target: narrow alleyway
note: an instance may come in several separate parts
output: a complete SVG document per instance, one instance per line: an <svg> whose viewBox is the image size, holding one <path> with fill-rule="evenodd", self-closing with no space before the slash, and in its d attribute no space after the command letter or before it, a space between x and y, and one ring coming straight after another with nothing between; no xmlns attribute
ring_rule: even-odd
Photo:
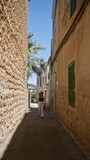
<svg viewBox="0 0 90 160"><path fill-rule="evenodd" d="M3 160L87 160L87 159L78 147L73 141L70 137L62 127L51 113L47 110L45 114L44 118L40 119L42 118L38 117L38 110L37 106L33 105L30 112L28 112L14 135L10 144L2 159Z"/></svg>

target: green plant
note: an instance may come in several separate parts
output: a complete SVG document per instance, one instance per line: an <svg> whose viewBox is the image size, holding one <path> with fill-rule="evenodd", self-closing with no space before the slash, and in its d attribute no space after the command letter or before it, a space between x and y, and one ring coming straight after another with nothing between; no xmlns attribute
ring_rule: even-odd
<svg viewBox="0 0 90 160"><path fill-rule="evenodd" d="M36 99L36 91L32 90L34 91L31 91L31 99Z"/></svg>
<svg viewBox="0 0 90 160"><path fill-rule="evenodd" d="M32 72L34 72L39 75L40 75L41 71L40 73L41 68L43 68L44 63L44 59L40 57L34 56L39 53L37 52L44 49L46 49L40 45L37 41L33 41L33 39L32 39L34 35L33 33L30 33L28 37L28 65L26 66L25 71L27 71L28 78L30 76Z"/></svg>

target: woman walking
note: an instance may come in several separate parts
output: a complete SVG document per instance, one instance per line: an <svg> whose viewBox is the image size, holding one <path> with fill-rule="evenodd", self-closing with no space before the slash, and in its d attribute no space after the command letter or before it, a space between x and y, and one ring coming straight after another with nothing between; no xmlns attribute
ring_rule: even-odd
<svg viewBox="0 0 90 160"><path fill-rule="evenodd" d="M43 92L40 92L39 95L39 109L38 107L39 111L39 115L42 119L44 115L44 99Z"/></svg>

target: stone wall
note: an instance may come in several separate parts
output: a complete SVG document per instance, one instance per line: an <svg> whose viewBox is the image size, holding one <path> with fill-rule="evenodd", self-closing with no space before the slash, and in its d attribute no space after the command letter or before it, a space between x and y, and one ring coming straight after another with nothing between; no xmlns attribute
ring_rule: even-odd
<svg viewBox="0 0 90 160"><path fill-rule="evenodd" d="M26 0L10 0L4 1L6 0L0 0L0 145L2 146L2 150L3 150L3 146L9 134L13 132L18 125L22 119L26 111L27 105L27 76L25 72L24 71L25 66L27 65L28 41L28 1Z"/></svg>

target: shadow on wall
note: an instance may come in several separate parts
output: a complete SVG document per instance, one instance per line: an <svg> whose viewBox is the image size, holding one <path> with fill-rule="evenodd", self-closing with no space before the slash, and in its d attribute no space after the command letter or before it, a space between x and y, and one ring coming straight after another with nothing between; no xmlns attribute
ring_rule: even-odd
<svg viewBox="0 0 90 160"><path fill-rule="evenodd" d="M36 118L38 118L38 108L31 108L31 110L27 113L26 114L21 123L18 127L16 131L11 140L10 144L9 144L7 149L4 154L4 155L1 160L22 160L29 159L26 157L27 155L27 153L30 154L29 151L30 150L32 149L30 148L29 143L31 142L30 137L28 133L30 133L32 129L32 125L31 127L32 121L32 115L33 117L33 122L37 121ZM28 150L23 149L25 148L25 145ZM33 110L33 116L31 113ZM34 115L35 113L35 117ZM31 155L28 155L29 156Z"/></svg>

